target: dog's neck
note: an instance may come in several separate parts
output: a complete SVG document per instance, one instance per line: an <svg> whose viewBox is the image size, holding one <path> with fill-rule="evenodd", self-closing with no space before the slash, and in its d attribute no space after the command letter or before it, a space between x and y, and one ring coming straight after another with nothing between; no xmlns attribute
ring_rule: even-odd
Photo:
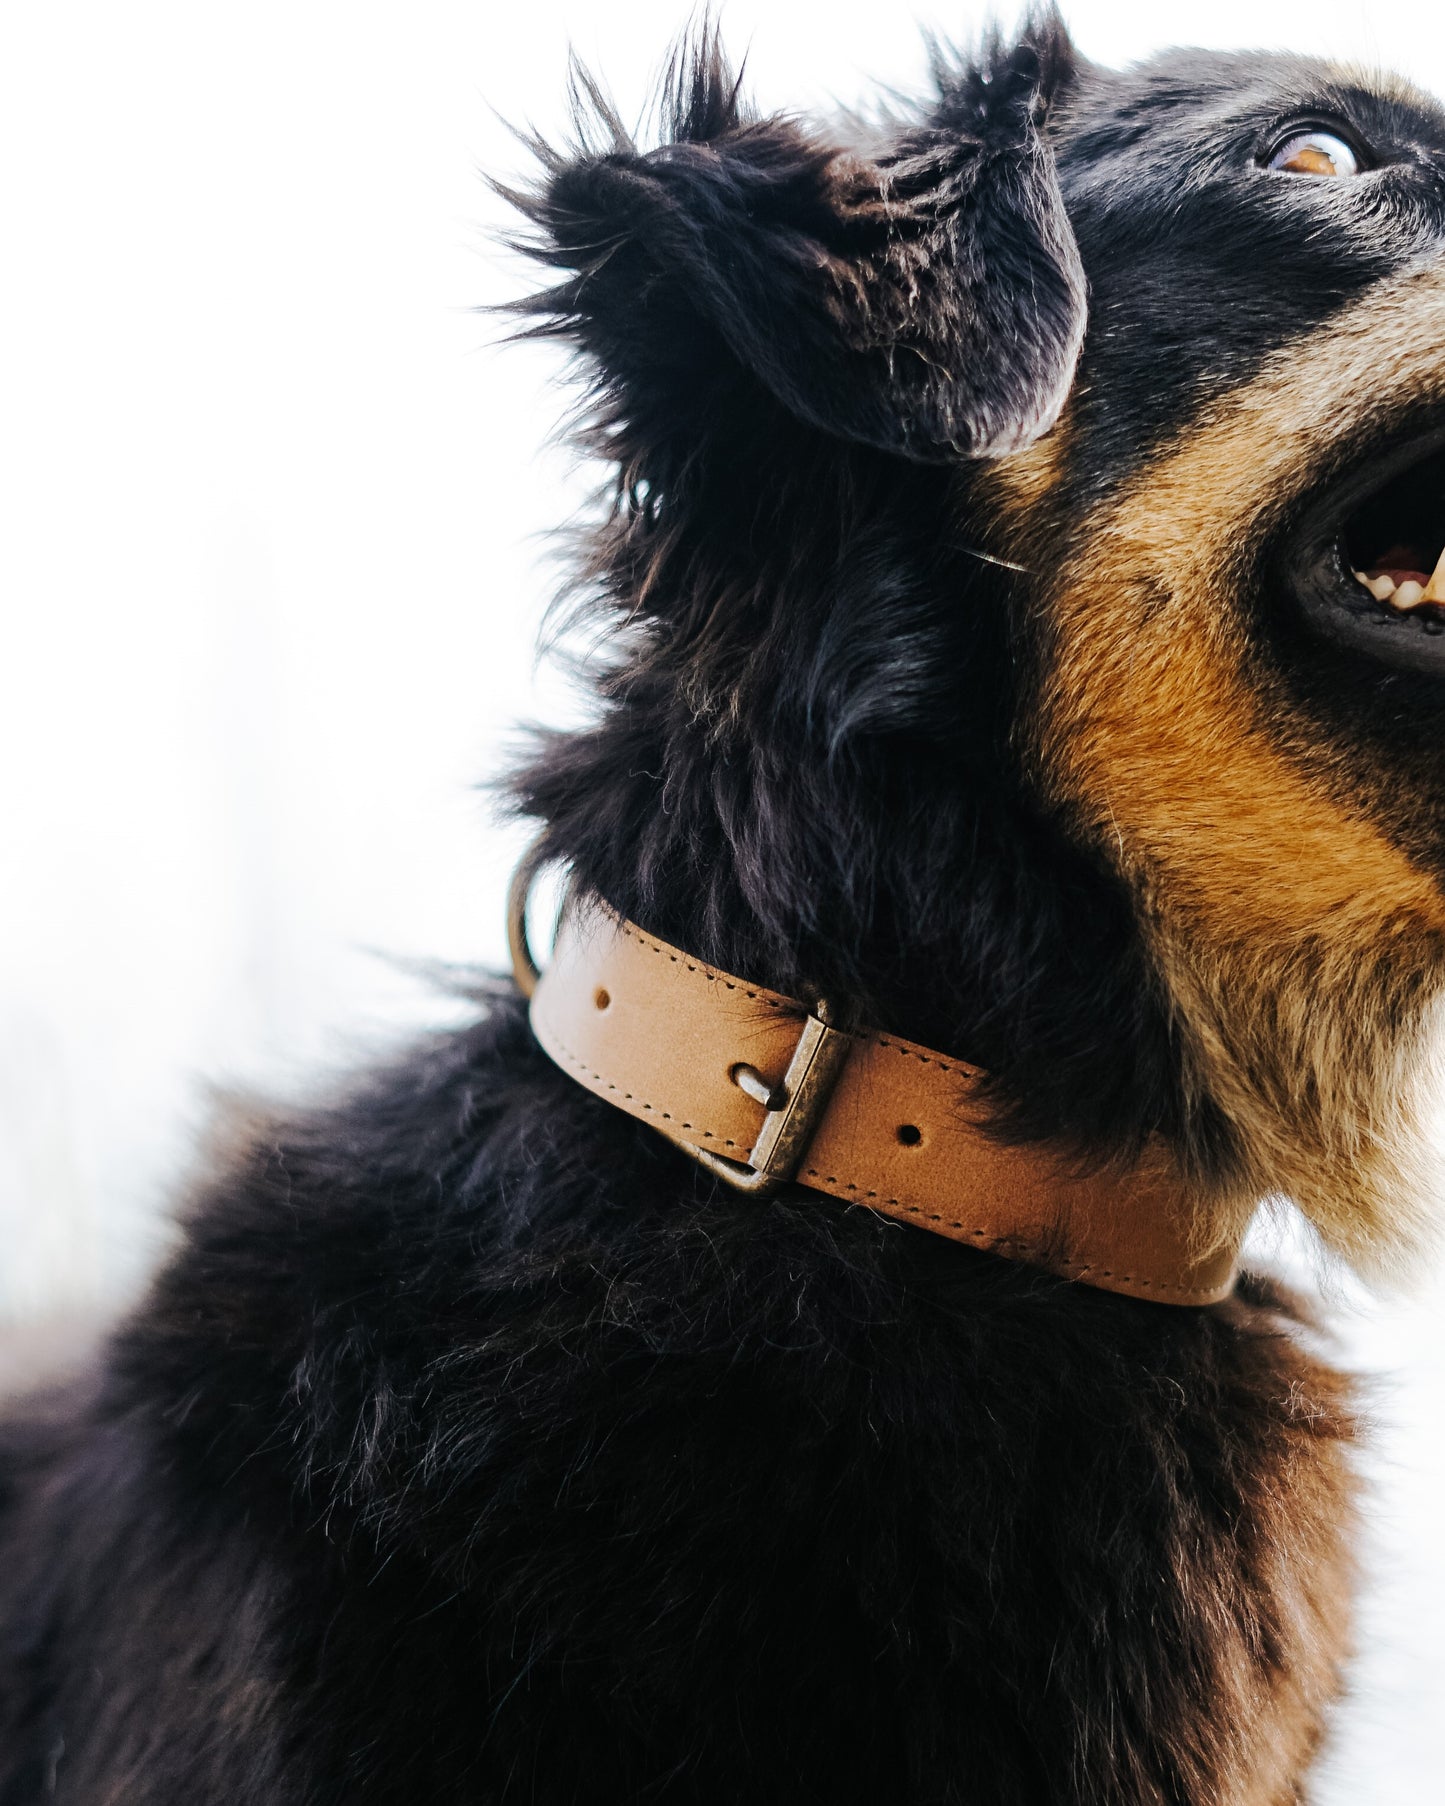
<svg viewBox="0 0 1445 1806"><path fill-rule="evenodd" d="M580 885L641 926L706 961L792 996L829 996L845 1023L885 1029L967 1060L990 1073L996 1106L1022 1136L1074 1143L1102 1155L1127 1155L1171 1123L1173 1075L1167 1036L1155 1013L1127 902L993 769L919 743L878 741L829 767L826 750L750 734L734 723L708 733L669 734L666 702L645 670L616 687L600 722L590 732L551 739L520 779L522 800L546 825L548 855L569 864Z"/></svg>
<svg viewBox="0 0 1445 1806"><path fill-rule="evenodd" d="M1195 1164L1211 1156L1210 1108L1188 1093L1130 898L1115 873L1080 849L1029 790L1014 734L1031 668L1016 573L978 553L998 537L993 503L971 476L832 443L754 398L684 455L659 448L620 408L608 442L624 471L644 470L655 487L641 502L632 476L583 548L580 602L589 635L610 615L618 629L592 728L546 739L513 786L521 809L544 826L550 853L620 914L706 961L792 996L828 995L845 1023L890 1031L986 1069L999 1115L1018 1137L1066 1143L1103 1158L1129 1157L1156 1133L1189 1142Z"/></svg>

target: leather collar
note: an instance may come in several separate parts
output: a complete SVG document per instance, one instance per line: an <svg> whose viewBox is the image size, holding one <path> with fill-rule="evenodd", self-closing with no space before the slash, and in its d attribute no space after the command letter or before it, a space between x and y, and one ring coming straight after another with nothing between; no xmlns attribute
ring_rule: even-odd
<svg viewBox="0 0 1445 1806"><path fill-rule="evenodd" d="M1129 1167L1083 1169L1046 1145L1006 1145L988 1132L979 1070L889 1034L839 1031L805 1004L723 972L647 934L598 903L571 903L564 911L548 970L539 974L527 949L523 916L530 873L525 866L513 891L513 953L519 981L531 994L530 1019L536 1039L555 1063L585 1088L650 1126L741 1190L767 1194L788 1182L1105 1290L1176 1305L1205 1306L1229 1296L1237 1272L1238 1244L1205 1243L1186 1188L1161 1143Z"/></svg>

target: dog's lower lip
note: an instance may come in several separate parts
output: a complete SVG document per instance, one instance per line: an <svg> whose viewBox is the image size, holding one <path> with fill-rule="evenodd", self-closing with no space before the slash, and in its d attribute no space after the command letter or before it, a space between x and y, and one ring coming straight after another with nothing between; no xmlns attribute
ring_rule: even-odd
<svg viewBox="0 0 1445 1806"><path fill-rule="evenodd" d="M1324 639L1349 652L1364 655L1388 667L1445 677L1445 608L1433 604L1398 608L1371 595L1348 567L1337 543L1294 586L1308 626Z"/></svg>

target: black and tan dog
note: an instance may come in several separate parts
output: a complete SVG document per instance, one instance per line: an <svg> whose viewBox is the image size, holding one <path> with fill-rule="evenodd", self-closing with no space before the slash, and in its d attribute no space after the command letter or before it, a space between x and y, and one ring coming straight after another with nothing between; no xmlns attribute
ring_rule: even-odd
<svg viewBox="0 0 1445 1806"><path fill-rule="evenodd" d="M678 65L665 144L636 149L593 94L583 143L521 198L558 282L529 311L582 348L595 387L590 444L616 464L614 502L587 546L577 602L616 621L593 727L542 744L516 790L554 861L706 986L734 973L761 1008L827 997L816 1035L986 1077L987 1148L1037 1177L1042 1159L1135 1219L1147 1168L1193 1262L1224 1264L1223 1299L1176 1281L1178 1303L1060 1246L974 1246L827 1195L826 1177L757 1197L690 1160L598 1072L566 1073L540 1048L519 995L498 986L483 1020L316 1113L253 1123L192 1210L184 1243L90 1381L11 1422L0 1470L0 1801L5 1804L814 1801L1280 1806L1299 1800L1348 1646L1352 1489L1348 1388L1311 1353L1291 1302L1230 1264L1255 1201L1283 1192L1358 1266L1407 1263L1432 1212L1432 1030L1445 978L1445 512L1445 115L1404 83L1289 58L1178 53L1121 75L1082 63L1051 18L940 75L936 99L867 145L748 115L711 44ZM931 1226L960 1229L983 1163L952 1172ZM682 1021L637 1053L684 1064Z"/></svg>

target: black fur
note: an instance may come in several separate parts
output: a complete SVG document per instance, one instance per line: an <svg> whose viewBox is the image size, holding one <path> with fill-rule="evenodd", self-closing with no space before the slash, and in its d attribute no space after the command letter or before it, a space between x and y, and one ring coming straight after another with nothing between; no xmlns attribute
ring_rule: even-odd
<svg viewBox="0 0 1445 1806"><path fill-rule="evenodd" d="M251 1124L189 1211L185 1241L91 1379L12 1420L0 1469L0 1805L539 1801L1138 1803L1295 1800L1339 1651L1302 1646L1293 1550L1321 1588L1338 1567L1348 1413L1340 1382L1303 1350L1291 1305L1260 1281L1208 1312L1157 1307L1084 1289L800 1192L763 1205L729 1194L644 1129L578 1090L535 1049L517 996L498 986L473 1030L439 1041L332 1107ZM1154 1133L1224 1137L1182 1093L1173 1038L1123 888L1038 800L1019 747L1036 628L1027 586L999 558L975 469L1049 428L1073 379L1088 269L1093 313L1067 483L1082 514L1212 387L1240 380L1297 321L1236 300L1305 281L1313 240L1271 237L1267 203L1228 174L1239 142L1327 78L1297 62L1190 57L1122 77L1080 66L1056 20L941 73L931 105L865 157L783 121L751 119L712 39L677 69L667 145L643 151L595 104L592 147L553 153L522 205L561 281L525 309L583 350L595 390L589 442L616 464L615 502L589 542L576 605L612 611L616 630L592 728L543 741L515 788L583 887L708 960L978 1061L992 1072L1002 1132L1118 1152ZM1318 316L1408 254L1407 237L1371 222L1313 291ZM1290 1757L1280 1785L1233 1792L1287 1710ZM1181 194L1179 156L1214 158L1219 182ZM1177 331L1180 292L1193 282L1195 332Z"/></svg>
<svg viewBox="0 0 1445 1806"><path fill-rule="evenodd" d="M1037 120L1067 67L1058 37L1039 31L1009 51L992 42L977 68L956 72L940 64L940 96L927 120L897 138L879 159L844 158L787 122L747 119L714 37L673 68L664 146L641 154L591 84L582 85L610 133L607 150L565 159L539 147L551 177L538 196L514 196L542 229L541 256L576 275L530 304L557 330L577 337L626 396L630 416L655 450L684 433L677 451L687 458L699 423L716 408L746 403L755 384L806 424L890 452L928 460L1010 450L1054 422L1072 381L1084 323L1083 271Z"/></svg>
<svg viewBox="0 0 1445 1806"><path fill-rule="evenodd" d="M187 1250L116 1344L100 1386L9 1464L9 1554L0 1582L11 1667L4 1696L5 1806L40 1800L49 1773L62 1800L287 1802L537 1800L1199 1800L1212 1797L1208 1757L1162 1730L1229 1689L1215 1669L1214 1612L1245 1609L1275 1553L1269 1535L1254 1538L1256 1468L1343 1430L1339 1399L1304 1364L1260 1291L1210 1313L1155 1307L1094 1293L809 1199L761 1207L714 1196L646 1130L558 1080L506 999L483 1027L376 1082L340 1109L261 1135L193 1221ZM1264 1615L1254 1628L1267 1660L1286 1660L1289 1627ZM1184 1565L1206 1577L1186 1598L1160 1583ZM1112 1723L1090 1719L1084 1700L1113 1700Z"/></svg>

